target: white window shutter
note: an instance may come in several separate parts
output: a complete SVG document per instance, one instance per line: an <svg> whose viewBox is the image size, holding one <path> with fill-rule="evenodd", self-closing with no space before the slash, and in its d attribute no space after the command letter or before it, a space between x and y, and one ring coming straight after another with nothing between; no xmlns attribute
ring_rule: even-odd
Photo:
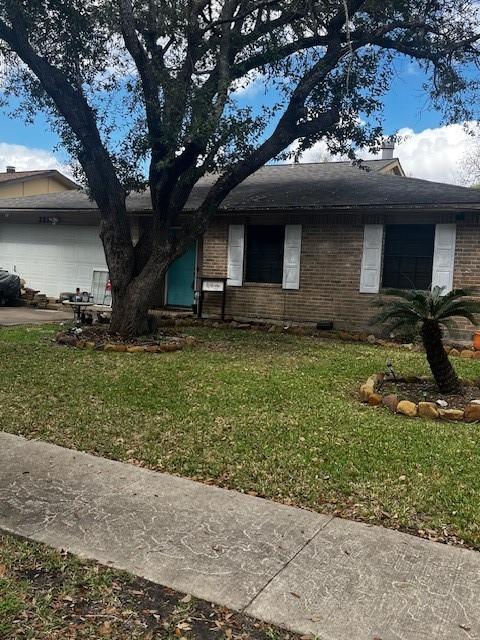
<svg viewBox="0 0 480 640"><path fill-rule="evenodd" d="M433 263L432 288L436 286L443 287L443 294L450 292L453 287L454 264L455 258L456 232L456 224L436 224L435 239Z"/></svg>
<svg viewBox="0 0 480 640"><path fill-rule="evenodd" d="M302 225L285 225L284 255L282 289L299 289L300 279L301 240L302 238Z"/></svg>
<svg viewBox="0 0 480 640"><path fill-rule="evenodd" d="M364 228L364 239L360 283L360 293L368 293L375 294L379 292L380 287L383 240L383 225L379 224L367 224Z"/></svg>
<svg viewBox="0 0 480 640"><path fill-rule="evenodd" d="M230 286L242 286L243 280L244 246L244 225L229 225L228 248L227 285Z"/></svg>

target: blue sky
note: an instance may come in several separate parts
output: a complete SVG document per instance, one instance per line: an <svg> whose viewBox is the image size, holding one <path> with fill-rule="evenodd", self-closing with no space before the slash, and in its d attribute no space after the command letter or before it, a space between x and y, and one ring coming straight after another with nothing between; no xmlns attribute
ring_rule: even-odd
<svg viewBox="0 0 480 640"><path fill-rule="evenodd" d="M396 74L391 88L384 101L384 129L386 134L391 134L397 131L407 135L408 140L397 148L397 152L408 174L417 177L447 182L459 182L458 168L468 143L461 126L446 127L441 124L441 114L431 109L422 88L423 76L417 66L405 60L401 60L396 63ZM18 119L12 120L0 110L0 172L6 164L15 164L19 170L33 168L61 168L67 158L63 152L52 153L58 141L55 134L51 132L43 116L39 115L34 124L29 125ZM252 84L243 94L242 101L257 104L268 101L263 83ZM320 144L318 149L309 151L304 157L305 161L319 160L318 153L322 151Z"/></svg>
<svg viewBox="0 0 480 640"><path fill-rule="evenodd" d="M427 107L425 95L422 90L422 74L411 64L399 62L397 76L385 100L385 109L384 116L386 133L390 134L401 128L408 127L416 131L439 126L441 119L439 114ZM48 125L43 117L39 115L34 125L28 125L18 119L11 119L0 111L0 141L9 144L19 144L48 150L52 150L57 142L57 138L49 129ZM255 94L251 97L257 102L263 101L264 97L260 92Z"/></svg>

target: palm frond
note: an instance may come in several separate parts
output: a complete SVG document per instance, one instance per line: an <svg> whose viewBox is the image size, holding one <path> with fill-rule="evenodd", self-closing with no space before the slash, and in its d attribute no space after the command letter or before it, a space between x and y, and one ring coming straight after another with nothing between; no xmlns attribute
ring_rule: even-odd
<svg viewBox="0 0 480 640"><path fill-rule="evenodd" d="M381 324L387 322L392 319L397 319L410 320L416 322L420 321L422 317L406 304L402 303L391 303L372 318L372 323L377 324Z"/></svg>
<svg viewBox="0 0 480 640"><path fill-rule="evenodd" d="M458 299L458 298L446 302L438 311L436 315L437 319L440 320L451 317L462 317L466 318L476 326L478 323L478 319L474 317L480 314L480 301L472 299Z"/></svg>
<svg viewBox="0 0 480 640"><path fill-rule="evenodd" d="M450 325L450 318L465 318L476 326L479 322L480 314L480 300L473 297L479 293L472 289L455 289L443 295L444 288L434 287L432 291L402 290L390 289L383 292L382 296L377 299L374 304L382 310L371 320L378 324L387 324L391 327L394 322L397 326L415 327L420 323L429 320L433 320L445 326Z"/></svg>

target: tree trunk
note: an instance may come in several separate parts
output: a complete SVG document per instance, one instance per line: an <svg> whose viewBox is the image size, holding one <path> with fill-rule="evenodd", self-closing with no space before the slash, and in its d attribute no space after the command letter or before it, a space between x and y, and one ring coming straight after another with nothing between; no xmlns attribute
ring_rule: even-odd
<svg viewBox="0 0 480 640"><path fill-rule="evenodd" d="M125 337L134 337L149 334L154 328L148 311L159 303L158 293L161 289L161 285L165 271L164 269L159 269L157 278L151 281L148 277L137 276L128 286L126 290L116 290L113 282L112 293L112 312L110 326L110 330Z"/></svg>
<svg viewBox="0 0 480 640"><path fill-rule="evenodd" d="M436 320L425 320L422 326L422 338L430 368L441 393L450 394L455 394L462 393L462 388L461 383L445 351L442 340L442 330L439 324Z"/></svg>

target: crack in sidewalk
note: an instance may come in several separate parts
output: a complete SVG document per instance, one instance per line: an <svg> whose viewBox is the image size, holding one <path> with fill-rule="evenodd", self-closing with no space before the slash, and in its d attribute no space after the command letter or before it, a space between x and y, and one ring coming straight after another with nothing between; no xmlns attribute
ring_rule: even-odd
<svg viewBox="0 0 480 640"><path fill-rule="evenodd" d="M335 518L335 516L331 516L328 520L321 525L304 543L280 569L272 576L267 581L250 600L246 605L239 610L242 613L247 613L247 611L259 597L268 587L297 557L320 533L326 529Z"/></svg>

